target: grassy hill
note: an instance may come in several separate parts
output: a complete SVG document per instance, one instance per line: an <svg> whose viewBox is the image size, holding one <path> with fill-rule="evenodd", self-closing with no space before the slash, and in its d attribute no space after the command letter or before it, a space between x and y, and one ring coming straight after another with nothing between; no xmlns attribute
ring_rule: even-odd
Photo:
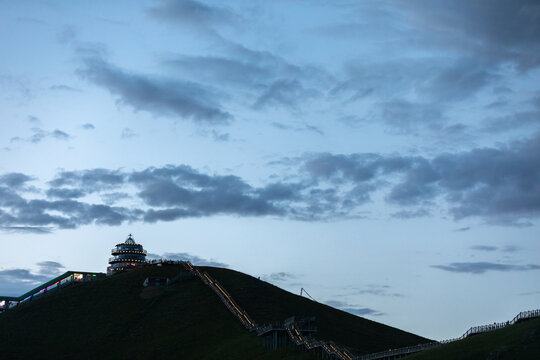
<svg viewBox="0 0 540 360"><path fill-rule="evenodd" d="M352 351L355 355L359 355L429 342L429 340L407 332L353 315L348 313L288 292L268 283L259 280L251 276L228 269L207 267L201 267L224 286L245 311L260 324L277 320L283 320L291 316L315 316L318 330L314 337L321 340L332 340Z"/></svg>
<svg viewBox="0 0 540 360"><path fill-rule="evenodd" d="M26 304L0 315L0 358L15 359L35 359L44 358L71 359L78 358L121 359L129 358L140 359L171 357L177 359L311 359L310 355L294 348L278 351L266 350L261 345L261 339L245 330L220 301L216 294L198 279L187 276L165 289L143 289L142 282L148 276L175 276L184 270L179 266L165 267L149 267L136 271L73 286ZM426 340L414 335L342 312L292 294L247 275L225 269L209 268L208 271L222 283L241 306L259 323L271 320L281 320L292 315L305 315L316 316L319 329L318 338L335 341L339 344L363 352L416 344Z"/></svg>
<svg viewBox="0 0 540 360"><path fill-rule="evenodd" d="M525 360L535 360L540 359L540 319L536 318L518 323L509 327L486 333L471 336L465 339L407 357L408 360L429 360L433 359L444 360L452 360L456 359L465 360L475 360L479 359L498 360L512 360L516 359Z"/></svg>

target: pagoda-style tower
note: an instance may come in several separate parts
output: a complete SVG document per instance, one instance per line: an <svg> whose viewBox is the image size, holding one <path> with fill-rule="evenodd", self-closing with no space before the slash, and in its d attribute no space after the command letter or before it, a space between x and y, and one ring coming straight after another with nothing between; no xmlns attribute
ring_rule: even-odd
<svg viewBox="0 0 540 360"><path fill-rule="evenodd" d="M134 269L143 265L146 264L146 258L147 252L144 250L142 245L135 242L131 234L128 237L124 243L117 244L116 247L111 250L113 257L109 258L109 263L110 265L107 269L107 275L111 275L120 272Z"/></svg>

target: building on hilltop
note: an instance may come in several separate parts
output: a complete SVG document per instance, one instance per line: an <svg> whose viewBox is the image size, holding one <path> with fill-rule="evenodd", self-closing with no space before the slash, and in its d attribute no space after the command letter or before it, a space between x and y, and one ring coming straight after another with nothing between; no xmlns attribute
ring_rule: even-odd
<svg viewBox="0 0 540 360"><path fill-rule="evenodd" d="M134 269L145 265L147 252L144 250L142 245L135 242L131 234L128 237L124 243L117 244L116 247L111 250L113 257L109 258L109 263L110 265L107 269L107 275L111 275L120 272Z"/></svg>

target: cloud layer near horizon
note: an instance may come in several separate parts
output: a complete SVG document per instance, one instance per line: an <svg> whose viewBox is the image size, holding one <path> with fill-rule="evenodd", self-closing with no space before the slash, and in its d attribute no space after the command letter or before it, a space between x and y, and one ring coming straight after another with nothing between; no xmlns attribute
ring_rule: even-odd
<svg viewBox="0 0 540 360"><path fill-rule="evenodd" d="M445 211L456 220L472 217L478 217L489 223L523 225L540 215L540 137L538 134L527 140L496 148L480 148L460 153L447 153L432 157L368 154L352 154L348 155L324 153L311 154L292 160L295 175L258 186L251 185L241 178L233 175L207 175L186 165L170 165L159 168L152 167L139 171L100 169L61 172L42 189L28 185L36 180L29 174L11 173L0 176L0 226L11 231L37 230L50 231L48 227L73 228L86 224L119 225L125 222L141 221L145 222L170 221L192 217L206 217L216 215L249 216L268 216L308 221L321 221L362 217L362 205L370 202L375 194L382 194L385 202L408 214L402 220L417 216L429 216L429 210L435 203L444 204ZM123 206L115 206L115 202L121 202Z"/></svg>

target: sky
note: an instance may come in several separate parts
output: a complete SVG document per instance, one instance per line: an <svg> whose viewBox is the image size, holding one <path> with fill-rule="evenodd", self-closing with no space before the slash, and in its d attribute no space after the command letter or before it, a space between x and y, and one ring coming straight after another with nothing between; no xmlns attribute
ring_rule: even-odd
<svg viewBox="0 0 540 360"><path fill-rule="evenodd" d="M138 1L21 1L0 1L0 295L17 295L66 270L105 271L111 248L131 234L154 258L187 259L198 265L222 266L241 271L298 294L303 287L316 301L436 340L458 337L472 326L509 320L521 311L540 308L540 4L535 1L408 0L358 1L289 0L261 1L160 0Z"/></svg>

